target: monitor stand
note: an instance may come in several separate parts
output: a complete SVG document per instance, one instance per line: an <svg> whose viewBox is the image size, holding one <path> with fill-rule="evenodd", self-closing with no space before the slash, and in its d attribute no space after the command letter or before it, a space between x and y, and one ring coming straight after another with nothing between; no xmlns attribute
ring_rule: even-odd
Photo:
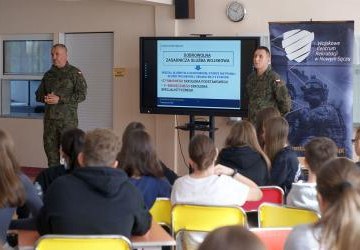
<svg viewBox="0 0 360 250"><path fill-rule="evenodd" d="M209 136L214 142L215 140L215 131L219 128L215 128L215 117L210 115L208 120L196 120L194 115L190 115L189 118L189 122L182 126L177 126L176 129L179 129L189 131L189 139L191 140L194 135L195 135L195 131L207 131L209 132Z"/></svg>

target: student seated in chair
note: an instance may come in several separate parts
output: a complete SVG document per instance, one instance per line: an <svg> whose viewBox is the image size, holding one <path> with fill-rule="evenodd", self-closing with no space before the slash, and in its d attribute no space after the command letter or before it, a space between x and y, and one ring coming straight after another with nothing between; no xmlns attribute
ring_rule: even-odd
<svg viewBox="0 0 360 250"><path fill-rule="evenodd" d="M117 135L109 129L96 129L85 134L85 142L83 151L79 154L78 159L81 167L75 169L71 174L62 176L56 179L49 188L44 198L44 206L40 213L38 220L38 230L40 234L119 234L128 237L132 234L139 235L145 234L151 226L151 216L145 208L141 193L130 182L125 172L116 168L118 163L116 157L120 149L120 141Z"/></svg>
<svg viewBox="0 0 360 250"><path fill-rule="evenodd" d="M123 150L125 145L128 138L134 131L138 131L138 130L142 131L146 131L145 125L140 122L133 121L128 124L125 129L122 138L122 149L119 154L118 157L119 165L123 165L121 163L121 158L122 158L126 157L124 155L125 151ZM159 161L164 175L170 184L173 185L178 176L173 170L169 168L159 159L158 158Z"/></svg>
<svg viewBox="0 0 360 250"><path fill-rule="evenodd" d="M225 147L221 150L217 159L217 163L230 167L239 171L241 174L250 179L260 186L264 186L268 184L269 175L270 161L266 154L262 150L258 142L255 127L248 121L244 120L234 124L232 127L230 132L225 141Z"/></svg>
<svg viewBox="0 0 360 250"><path fill-rule="evenodd" d="M131 182L142 192L147 209L150 209L154 203L157 197L163 197L170 198L171 186L167 179L164 176L163 169L158 158L153 144L149 134L143 130L135 130L128 134L126 138L123 142L122 148L118 156L119 168L123 169L128 175Z"/></svg>
<svg viewBox="0 0 360 250"><path fill-rule="evenodd" d="M289 125L287 121L282 117L275 117L268 119L264 125L264 133L265 145L264 150L267 155L270 159L271 163L270 174L270 180L269 184L279 186L284 190L285 195L286 197L291 188L292 183L296 182L300 179L301 171L298 159L296 154L289 145L288 142Z"/></svg>
<svg viewBox="0 0 360 250"><path fill-rule="evenodd" d="M337 147L334 141L329 138L325 137L315 137L308 142L305 146L305 166L309 171L309 176L307 182L301 182L293 183L290 191L287 197L287 205L297 207L309 209L320 212L317 199L316 182L316 175L319 171L322 165L327 161L337 156Z"/></svg>
<svg viewBox="0 0 360 250"><path fill-rule="evenodd" d="M35 182L36 185L40 185L41 189L39 191L43 194L45 194L48 188L53 181L60 176L71 173L74 169L79 167L78 156L79 153L82 152L84 144L85 132L80 129L76 128L72 128L65 131L64 132L61 137L60 154L61 158L63 161L61 165L48 168L45 169L36 177Z"/></svg>
<svg viewBox="0 0 360 250"><path fill-rule="evenodd" d="M190 165L193 171L190 175L183 176L176 180L171 193L171 204L182 203L186 203L202 205L238 206L242 205L248 200L258 200L262 198L262 192L254 182L240 174L236 170L220 165L215 166L214 164L217 157L217 150L212 140L208 137L204 135L197 135L192 138L189 147ZM189 234L185 243L187 249L196 249L197 245L202 241L204 235L199 235Z"/></svg>
<svg viewBox="0 0 360 250"><path fill-rule="evenodd" d="M288 237L284 250L308 250L313 249L344 250L357 249L360 244L360 185L360 169L356 166L354 162L346 158L335 158L325 163L321 168L317 176L317 189L321 218L318 222L314 224L302 225L295 227Z"/></svg>
<svg viewBox="0 0 360 250"><path fill-rule="evenodd" d="M1 249L6 240L6 234L8 229L34 229L36 226L36 218L40 209L43 204L41 200L36 193L36 191L29 178L21 172L19 164L15 156L15 151L14 142L10 134L0 129L0 249ZM12 222L12 217L17 207L23 206L24 204L28 207L31 214L31 218L14 220Z"/></svg>

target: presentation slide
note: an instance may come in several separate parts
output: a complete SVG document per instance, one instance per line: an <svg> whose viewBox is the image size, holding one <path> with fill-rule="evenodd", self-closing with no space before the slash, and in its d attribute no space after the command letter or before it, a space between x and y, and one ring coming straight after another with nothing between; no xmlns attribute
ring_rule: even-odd
<svg viewBox="0 0 360 250"><path fill-rule="evenodd" d="M159 40L157 46L157 78L158 82L157 89L157 103L158 107L176 107L238 109L240 108L241 86L240 81L241 71L241 40Z"/></svg>

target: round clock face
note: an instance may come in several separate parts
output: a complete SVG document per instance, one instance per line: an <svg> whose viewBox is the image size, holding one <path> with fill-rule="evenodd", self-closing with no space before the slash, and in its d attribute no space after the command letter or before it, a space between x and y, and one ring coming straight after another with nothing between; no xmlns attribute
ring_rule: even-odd
<svg viewBox="0 0 360 250"><path fill-rule="evenodd" d="M228 5L226 13L228 17L231 21L238 22L244 19L246 12L245 8L243 6L240 2L236 1L233 1Z"/></svg>

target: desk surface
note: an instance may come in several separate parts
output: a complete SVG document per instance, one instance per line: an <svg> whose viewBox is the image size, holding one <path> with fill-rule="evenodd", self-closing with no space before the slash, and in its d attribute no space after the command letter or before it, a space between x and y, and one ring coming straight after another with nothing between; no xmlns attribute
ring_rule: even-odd
<svg viewBox="0 0 360 250"><path fill-rule="evenodd" d="M145 235L141 236L132 236L130 239L134 248L152 247L167 246L172 246L176 245L176 243L172 236L169 235L160 225L153 221L150 229ZM22 249L26 249L23 247L34 247L37 239L40 237L37 231L25 230L17 230L18 234L19 245Z"/></svg>

